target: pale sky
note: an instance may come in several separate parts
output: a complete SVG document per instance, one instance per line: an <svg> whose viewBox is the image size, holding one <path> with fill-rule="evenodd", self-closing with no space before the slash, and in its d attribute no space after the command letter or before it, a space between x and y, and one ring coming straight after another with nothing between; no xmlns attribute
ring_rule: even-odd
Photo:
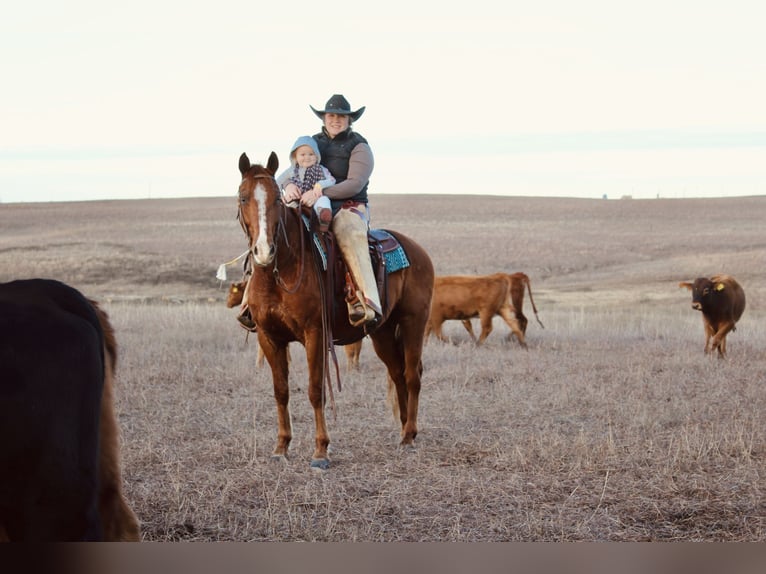
<svg viewBox="0 0 766 574"><path fill-rule="evenodd" d="M4 9L0 25L0 202L234 195L239 181L237 162L241 152L262 163L274 149L285 167L290 146L298 136L315 134L322 125L308 107L321 108L333 93L344 93L354 109L366 105L366 112L354 127L369 140L376 159L370 193L458 193L590 197L682 197L766 195L766 4L762 0L502 1L272 2L229 0L201 3L184 1L34 0Z"/></svg>

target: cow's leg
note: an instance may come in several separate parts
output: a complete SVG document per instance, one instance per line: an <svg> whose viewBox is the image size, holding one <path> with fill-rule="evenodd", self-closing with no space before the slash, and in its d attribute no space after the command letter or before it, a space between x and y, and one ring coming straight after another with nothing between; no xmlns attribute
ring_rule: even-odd
<svg viewBox="0 0 766 574"><path fill-rule="evenodd" d="M345 346L344 349L346 355L347 363L347 370L358 370L359 366L359 360L361 352L362 340L358 341Z"/></svg>
<svg viewBox="0 0 766 574"><path fill-rule="evenodd" d="M433 318L428 324L429 327L432 327L434 335L442 342L449 342L449 340L443 335L442 331L442 327L444 319L440 317L438 318Z"/></svg>
<svg viewBox="0 0 766 574"><path fill-rule="evenodd" d="M524 333L520 327L519 323L512 308L507 307L503 307L498 311L503 319L517 338L521 346L525 348L527 347Z"/></svg>
<svg viewBox="0 0 766 574"><path fill-rule="evenodd" d="M259 344L263 351L266 359L271 367L275 401L276 401L278 430L277 442L271 458L286 459L290 442L292 438L292 432L291 419L288 406L289 400L287 343L276 343L259 331Z"/></svg>
<svg viewBox="0 0 766 574"><path fill-rule="evenodd" d="M728 334L734 327L735 323L728 321L721 325L712 337L711 346L711 352L718 351L719 358L724 358L726 353L726 338Z"/></svg>
<svg viewBox="0 0 766 574"><path fill-rule="evenodd" d="M476 344L481 345L492 331L492 323L494 315L493 313L485 311L480 311L480 322L482 330L479 338Z"/></svg>
<svg viewBox="0 0 766 574"><path fill-rule="evenodd" d="M710 342L715 332L711 324L706 320L704 320L705 340L705 346L704 350L706 354L710 353L711 349Z"/></svg>
<svg viewBox="0 0 766 574"><path fill-rule="evenodd" d="M471 338L474 343L476 342L476 337L473 330L472 325L472 323L470 319L465 319L461 321L464 327L469 334Z"/></svg>

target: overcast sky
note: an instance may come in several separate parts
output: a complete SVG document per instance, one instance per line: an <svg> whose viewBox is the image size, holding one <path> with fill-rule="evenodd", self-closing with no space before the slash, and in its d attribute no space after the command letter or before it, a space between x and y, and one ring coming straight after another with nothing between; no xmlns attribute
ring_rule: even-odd
<svg viewBox="0 0 766 574"><path fill-rule="evenodd" d="M290 145L300 135L317 133L321 125L308 106L320 108L333 93L344 93L354 109L367 106L355 128L371 142L376 161L371 193L466 193L595 197L680 197L766 194L766 3L759 0L528 1L406 1L371 2L220 0L201 4L185 1L34 0L5 8L0 23L0 202L234 195L238 182L237 159L244 150L253 161L264 162L273 149L285 165Z"/></svg>

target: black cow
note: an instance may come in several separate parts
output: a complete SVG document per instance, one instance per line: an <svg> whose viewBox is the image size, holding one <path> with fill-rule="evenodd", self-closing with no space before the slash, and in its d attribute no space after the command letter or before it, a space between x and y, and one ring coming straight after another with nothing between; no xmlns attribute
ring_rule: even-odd
<svg viewBox="0 0 766 574"><path fill-rule="evenodd" d="M33 279L0 284L0 540L35 541L139 540L138 520L123 498L119 462L119 434L112 401L112 381L117 358L114 334L106 314L77 290L55 280Z"/></svg>

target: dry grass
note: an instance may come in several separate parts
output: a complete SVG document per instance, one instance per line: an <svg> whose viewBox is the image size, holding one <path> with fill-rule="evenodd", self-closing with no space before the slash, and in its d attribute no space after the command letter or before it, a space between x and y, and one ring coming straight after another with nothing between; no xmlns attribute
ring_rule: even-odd
<svg viewBox="0 0 766 574"><path fill-rule="evenodd" d="M529 275L545 331L530 317L528 352L505 340L508 330L499 320L484 347L475 348L458 322L445 325L453 345L427 342L417 452L399 452L397 428L385 403L385 373L368 344L363 351L360 372L343 374L343 392L336 392L337 420L331 418L332 468L321 474L307 466L313 445L313 419L306 395L305 359L295 346L291 380L294 439L288 464L270 462L277 427L268 368L255 369L256 350L224 305L225 289L214 279L216 267L245 249L233 198L20 205L0 205L0 281L33 276L59 277L104 302L116 327L121 350L117 394L122 427L126 490L143 524L144 540L331 541L689 540L766 541L764 478L766 471L766 334L763 327L766 264L766 199L607 201L485 197L375 196L373 224L406 232L428 248L439 274L525 271ZM676 282L716 272L735 274L747 292L748 306L736 333L730 335L727 361L704 357L701 320Z"/></svg>

